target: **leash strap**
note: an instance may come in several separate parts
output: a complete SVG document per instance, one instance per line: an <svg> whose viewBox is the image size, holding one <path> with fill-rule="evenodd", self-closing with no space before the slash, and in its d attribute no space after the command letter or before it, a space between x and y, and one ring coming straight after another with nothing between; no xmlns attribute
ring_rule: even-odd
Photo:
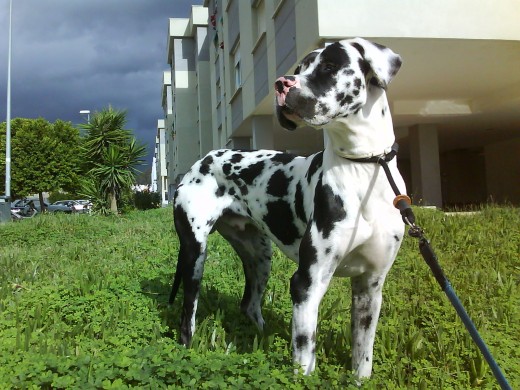
<svg viewBox="0 0 520 390"><path fill-rule="evenodd" d="M444 274L436 256L427 239L421 234L419 241L419 246L420 252L426 262L430 268L442 290L443 290L455 309L465 326L473 340L486 360L502 390L511 390L511 387L478 331L455 292L451 284Z"/></svg>
<svg viewBox="0 0 520 390"><path fill-rule="evenodd" d="M502 390L511 390L511 387L475 326L455 292L451 284L445 275L439 262L429 242L424 235L423 229L415 224L415 216L411 207L411 200L407 195L401 194L393 178L387 163L393 159L396 155L398 150L398 145L394 144L390 153L384 155L367 158L355 159L348 159L352 161L364 163L377 163L382 167L386 175L390 185L396 196L393 203L396 208L400 211L404 223L410 227L409 231L409 235L419 240L419 251L432 272L435 278L455 309L473 340L486 360Z"/></svg>
<svg viewBox="0 0 520 390"><path fill-rule="evenodd" d="M391 148L390 152L386 154L364 158L359 158L355 159L351 158L346 158L351 161L361 163L376 163L382 166L393 191L396 196L393 204L400 212L404 223L410 226L415 226L415 218L411 206L411 200L408 196L401 193L394 180L387 163L389 162L397 155L399 147L397 143L394 143Z"/></svg>

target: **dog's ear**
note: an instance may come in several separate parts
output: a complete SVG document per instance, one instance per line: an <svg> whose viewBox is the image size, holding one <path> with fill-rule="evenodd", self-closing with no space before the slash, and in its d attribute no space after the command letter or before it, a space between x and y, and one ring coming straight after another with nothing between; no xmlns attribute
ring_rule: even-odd
<svg viewBox="0 0 520 390"><path fill-rule="evenodd" d="M382 88L386 88L401 67L402 61L400 56L387 47L371 42L362 38L357 38L346 41L347 42L359 51L363 58L363 62L361 67L366 76L368 81Z"/></svg>

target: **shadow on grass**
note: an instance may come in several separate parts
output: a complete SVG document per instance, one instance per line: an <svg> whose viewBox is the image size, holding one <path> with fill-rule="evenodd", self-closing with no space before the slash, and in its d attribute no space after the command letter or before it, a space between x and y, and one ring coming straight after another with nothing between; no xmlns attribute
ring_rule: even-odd
<svg viewBox="0 0 520 390"><path fill-rule="evenodd" d="M233 345L234 350L239 353L250 353L259 348L267 350L275 335L285 339L289 345L291 340L290 331L290 319L283 318L272 310L264 307L263 314L266 325L263 332L259 332L253 322L244 314L240 310L240 305L242 290L242 286L237 285L237 293L232 295L220 292L217 288L207 286L203 284L199 297L196 319L197 327L195 331L194 339L207 338L209 344L214 343L209 339L215 339L215 332L221 329L226 345ZM173 304L168 303L171 290L171 284L163 279L159 278L141 281L141 292L156 303L162 322L168 329L164 336L176 339L178 342L183 298L183 287L180 288Z"/></svg>

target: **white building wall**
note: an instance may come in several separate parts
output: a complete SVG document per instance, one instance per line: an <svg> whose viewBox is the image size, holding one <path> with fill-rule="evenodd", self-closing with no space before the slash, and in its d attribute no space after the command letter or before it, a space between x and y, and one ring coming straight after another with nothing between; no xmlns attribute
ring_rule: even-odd
<svg viewBox="0 0 520 390"><path fill-rule="evenodd" d="M166 170L167 161L165 131L165 120L161 119L157 121L156 143L154 161L154 166L152 169L152 176L155 176L155 180L152 180L152 191L157 191L161 196L161 203L163 206L167 204L167 194L168 190L167 169Z"/></svg>
<svg viewBox="0 0 520 390"><path fill-rule="evenodd" d="M520 2L513 0L492 1L488 0L438 0L431 2L408 0L395 0L391 2L384 0L363 0L362 5L354 1L318 0L311 3L317 3L317 13L319 25L319 36L326 38L357 36L367 37L432 38L440 39L444 38L520 40L520 30L518 20L520 13ZM305 0L298 0L298 9L303 4L312 2ZM316 14L307 15L315 18Z"/></svg>
<svg viewBox="0 0 520 390"><path fill-rule="evenodd" d="M358 36L362 36L389 46L403 55L405 65L389 89L391 109L403 135L399 140L405 144L404 171L413 173L416 188L421 188L421 198L428 204L442 204L439 196L444 154L448 149L450 162L458 155L452 152L454 145L464 144L463 140L455 142L448 123L456 123L458 127L479 127L484 121L477 120L479 113L510 109L520 103L520 77L513 64L518 60L520 33L520 3L516 0L491 1L441 0L432 3L407 0L367 0L362 2L329 0L205 0L209 23L207 31L208 64L198 64L198 107L202 106L203 96L209 105L207 125L211 127L211 142L204 134L205 127L199 114L200 155L210 146L216 148L239 145L266 147L308 154L323 147L323 133L312 129L298 129L297 135L281 129L273 115L273 83L280 75L292 73L299 60L311 50L327 41ZM509 87L494 81L485 86L481 81L486 67L478 60L487 57L497 57L507 71ZM410 138L410 129L436 127L435 138L419 143ZM427 150L429 141L435 143L436 155L421 153L420 158L422 169L410 166L410 154L417 160L419 150L409 151L419 145ZM198 7L189 21L176 27L176 34L187 36L203 12ZM458 182L452 178L448 180L455 193L450 193L450 199L469 199L456 194ZM237 53L240 59L241 83L236 86L235 73ZM494 132L504 127L491 117L487 119ZM468 65L461 65L466 57L476 59ZM474 93L471 99L462 94L466 89ZM207 70L209 75L204 81L200 75ZM471 151L464 156L476 156L479 152ZM436 177L429 181L425 172ZM487 157L495 154L488 148ZM490 92L493 86L501 88ZM489 141L482 138L481 144Z"/></svg>
<svg viewBox="0 0 520 390"><path fill-rule="evenodd" d="M190 18L183 19L175 18L170 19L168 39L168 62L171 66L172 84L172 104L171 129L167 134L167 139L169 154L167 166L169 183L169 199L172 199L176 186L195 161L212 148L213 144L211 138L211 115L209 99L210 93L208 61L209 57L206 38L207 32L207 9L199 6L193 6Z"/></svg>

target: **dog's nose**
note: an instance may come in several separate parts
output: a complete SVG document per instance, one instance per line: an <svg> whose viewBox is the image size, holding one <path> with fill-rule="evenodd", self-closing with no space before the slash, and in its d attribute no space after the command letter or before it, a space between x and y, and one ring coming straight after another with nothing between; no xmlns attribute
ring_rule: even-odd
<svg viewBox="0 0 520 390"><path fill-rule="evenodd" d="M279 106L285 106L285 98L291 88L295 87L298 88L300 87L300 83L299 79L295 76L282 76L277 79L274 84L276 95L277 101Z"/></svg>
<svg viewBox="0 0 520 390"><path fill-rule="evenodd" d="M294 86L298 86L299 85L299 81L297 77L295 76L282 76L277 79L275 83L275 90L279 93L283 93L288 91L288 89Z"/></svg>

